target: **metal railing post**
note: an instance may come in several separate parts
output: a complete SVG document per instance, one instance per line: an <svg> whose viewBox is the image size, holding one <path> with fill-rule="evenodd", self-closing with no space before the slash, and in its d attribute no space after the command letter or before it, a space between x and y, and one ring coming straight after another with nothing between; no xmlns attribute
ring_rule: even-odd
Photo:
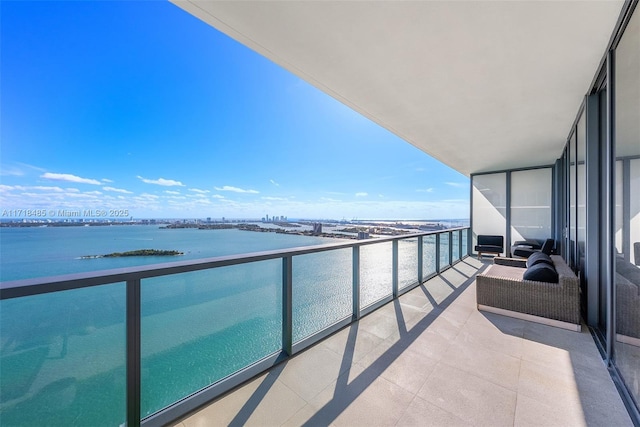
<svg viewBox="0 0 640 427"><path fill-rule="evenodd" d="M441 233L437 233L435 236L435 251L436 249L435 258L435 266L436 274L440 273L440 237Z"/></svg>
<svg viewBox="0 0 640 427"><path fill-rule="evenodd" d="M453 256L453 248L452 250L453 244L453 233L454 232L450 231L448 233L448 245L449 259L448 263L450 267L453 263L452 254Z"/></svg>
<svg viewBox="0 0 640 427"><path fill-rule="evenodd" d="M399 244L398 240L393 240L392 243L392 292L393 298L398 298L398 290L399 286L398 281L398 248Z"/></svg>
<svg viewBox="0 0 640 427"><path fill-rule="evenodd" d="M140 406L141 396L141 288L139 279L134 279L126 281L126 406L127 426L132 427L136 427L140 426L141 420Z"/></svg>
<svg viewBox="0 0 640 427"><path fill-rule="evenodd" d="M418 269L417 273L418 277L417 283L422 283L423 279L423 236L419 236L417 240L418 247L417 249L418 265Z"/></svg>
<svg viewBox="0 0 640 427"><path fill-rule="evenodd" d="M459 236L458 243L458 258L460 261L463 257L463 252L462 247L463 237L462 239L463 234L462 230L459 230L458 233L458 238Z"/></svg>
<svg viewBox="0 0 640 427"><path fill-rule="evenodd" d="M352 251L352 303L353 307L352 312L352 318L354 321L360 319L360 250L360 246L353 246Z"/></svg>
<svg viewBox="0 0 640 427"><path fill-rule="evenodd" d="M292 318L292 256L284 256L282 259L282 271L283 275L282 280L282 350L288 355L292 355L293 338L292 335L293 331Z"/></svg>

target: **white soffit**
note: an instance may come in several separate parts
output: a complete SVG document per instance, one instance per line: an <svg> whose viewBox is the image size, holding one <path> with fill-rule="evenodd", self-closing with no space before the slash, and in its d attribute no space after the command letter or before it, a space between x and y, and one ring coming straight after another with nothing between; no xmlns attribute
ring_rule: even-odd
<svg viewBox="0 0 640 427"><path fill-rule="evenodd" d="M571 126L602 58L624 1L318 1L188 1L176 0L175 4L302 78L442 162L466 175L477 172L551 164L560 156Z"/></svg>

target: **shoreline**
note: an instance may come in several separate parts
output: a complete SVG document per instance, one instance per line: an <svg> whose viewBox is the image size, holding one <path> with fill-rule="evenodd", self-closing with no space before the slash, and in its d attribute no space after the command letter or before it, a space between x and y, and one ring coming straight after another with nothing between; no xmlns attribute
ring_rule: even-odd
<svg viewBox="0 0 640 427"><path fill-rule="evenodd" d="M298 230L286 230L283 228L267 228L254 224L243 224L172 224L158 228L163 229L184 229L191 228L191 229L206 230L237 229L243 231L248 231L268 233L274 233L292 235L298 235L312 237L321 237L347 239L353 240L357 239L357 234L353 235L337 233L327 233L323 232L317 233L312 230L306 230L302 231ZM300 228L300 224L291 223L287 228Z"/></svg>

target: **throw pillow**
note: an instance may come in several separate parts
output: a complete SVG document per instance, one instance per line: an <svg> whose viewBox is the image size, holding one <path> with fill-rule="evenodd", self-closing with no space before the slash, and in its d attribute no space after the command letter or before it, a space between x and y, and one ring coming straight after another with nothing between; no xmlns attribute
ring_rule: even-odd
<svg viewBox="0 0 640 427"><path fill-rule="evenodd" d="M535 252L528 257L526 263L527 267L531 267L535 265L540 263L544 263L554 267L554 266L553 262L550 256L541 252Z"/></svg>
<svg viewBox="0 0 640 427"><path fill-rule="evenodd" d="M555 269L551 266L547 264L543 263L539 263L527 269L524 274L523 277L524 280L529 280L541 282L556 283L558 282L558 274Z"/></svg>

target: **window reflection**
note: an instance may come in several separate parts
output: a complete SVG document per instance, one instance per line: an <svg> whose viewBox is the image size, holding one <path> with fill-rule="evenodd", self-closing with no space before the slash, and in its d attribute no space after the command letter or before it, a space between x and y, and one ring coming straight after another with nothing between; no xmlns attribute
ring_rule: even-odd
<svg viewBox="0 0 640 427"><path fill-rule="evenodd" d="M615 108L616 197L615 212L616 229L615 234L615 278L616 294L615 307L616 334L615 353L616 363L628 388L636 401L640 401L640 365L638 361L640 357L640 82L640 13L635 12L616 50L615 81L616 85Z"/></svg>

